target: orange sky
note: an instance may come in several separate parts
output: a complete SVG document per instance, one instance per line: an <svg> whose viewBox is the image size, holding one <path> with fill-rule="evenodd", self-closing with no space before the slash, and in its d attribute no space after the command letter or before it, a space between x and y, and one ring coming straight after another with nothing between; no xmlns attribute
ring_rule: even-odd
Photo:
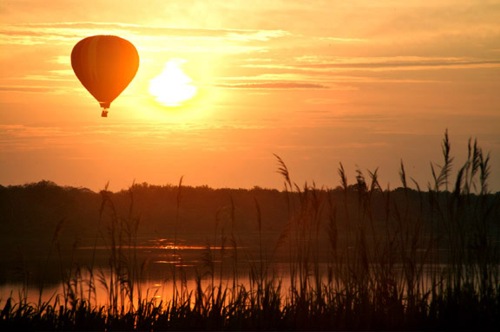
<svg viewBox="0 0 500 332"><path fill-rule="evenodd" d="M398 171L402 159L409 174L425 189L431 178L430 162L441 164L441 139L448 128L456 170L465 162L468 138L477 138L484 151L491 154L490 190L500 191L500 1L417 1L252 1L251 8L248 1L139 1L7 0L0 2L0 185L22 184L46 179L60 184L101 190L109 180L111 191L127 188L133 183L176 184L183 175L185 185L242 188L262 187L283 189L283 180L277 172L276 153L286 162L295 183L315 182L317 186L336 187L339 183L337 168L341 161L352 184L357 166L366 174L377 169L382 187L400 187ZM81 38L99 34L113 34L128 39L137 47L141 59L138 73L126 90L112 103L108 118L101 118L98 104L75 77L70 64L71 49ZM185 60L182 67L198 89L197 95L183 106L169 107L159 105L148 91L149 82L163 70L166 62L174 58Z"/></svg>

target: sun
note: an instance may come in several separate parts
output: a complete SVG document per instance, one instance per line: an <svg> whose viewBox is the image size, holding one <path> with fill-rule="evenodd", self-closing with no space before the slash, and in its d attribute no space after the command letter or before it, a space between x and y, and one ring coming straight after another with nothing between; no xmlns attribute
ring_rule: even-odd
<svg viewBox="0 0 500 332"><path fill-rule="evenodd" d="M195 96L197 92L197 87L192 84L192 79L183 71L182 66L187 60L175 58L169 60L161 73L150 81L149 92L155 97L156 101L165 106L174 107L181 106L183 102L187 101Z"/></svg>

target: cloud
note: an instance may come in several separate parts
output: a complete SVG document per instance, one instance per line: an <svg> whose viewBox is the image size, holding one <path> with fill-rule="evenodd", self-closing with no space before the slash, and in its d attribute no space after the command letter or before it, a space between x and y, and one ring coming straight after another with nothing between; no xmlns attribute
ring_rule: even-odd
<svg viewBox="0 0 500 332"><path fill-rule="evenodd" d="M375 57L371 58L341 58L331 61L316 62L308 61L304 63L297 64L303 68L332 69L390 69L394 70L403 69L429 69L478 67L500 67L500 60L484 60L469 58L456 58L428 57Z"/></svg>
<svg viewBox="0 0 500 332"><path fill-rule="evenodd" d="M80 136L74 131L68 130L55 126L41 126L10 124L0 124L0 147L6 152L19 152L51 149L57 147L70 148L72 144L69 140L73 137Z"/></svg>
<svg viewBox="0 0 500 332"><path fill-rule="evenodd" d="M55 89L43 86L0 86L0 93L3 92L26 92L43 93L50 92L54 90Z"/></svg>
<svg viewBox="0 0 500 332"><path fill-rule="evenodd" d="M317 56L300 56L284 60L267 58L244 63L240 68L244 68L246 76L234 77L230 78L241 84L228 84L223 86L240 88L272 88L266 82L301 82L295 87L310 88L320 88L339 89L338 83L344 83L343 89L353 89L353 84L376 83L429 84L446 82L451 82L451 77L442 75L410 75L406 72L419 72L440 70L487 69L500 69L500 60L492 59L481 59L469 57L419 57L413 56L375 57L339 57ZM265 83L247 82L252 80L259 80ZM307 84L301 87L302 83Z"/></svg>
<svg viewBox="0 0 500 332"><path fill-rule="evenodd" d="M328 89L329 87L325 85L313 83L295 82L263 82L261 83L246 83L224 84L215 85L218 87L230 88L249 89Z"/></svg>
<svg viewBox="0 0 500 332"><path fill-rule="evenodd" d="M95 34L111 34L134 35L139 38L143 37L152 38L171 38L180 37L190 39L222 39L241 42L264 41L289 35L289 33L283 30L234 29L198 29L176 28L156 26L147 26L135 24L113 23L83 22L60 22L54 23L18 24L6 26L0 30L0 42L12 44L26 44L41 43L45 40L67 40Z"/></svg>
<svg viewBox="0 0 500 332"><path fill-rule="evenodd" d="M354 70L410 70L431 69L452 68L456 69L465 68L496 68L500 67L500 60L483 59L463 57L425 57L405 56L383 57L332 57L310 56L295 57L292 61L279 63L256 61L243 65L249 68L260 68L280 70L307 71Z"/></svg>
<svg viewBox="0 0 500 332"><path fill-rule="evenodd" d="M356 43L364 43L368 42L368 39L360 38L339 37L318 37L318 40L323 41L334 44Z"/></svg>

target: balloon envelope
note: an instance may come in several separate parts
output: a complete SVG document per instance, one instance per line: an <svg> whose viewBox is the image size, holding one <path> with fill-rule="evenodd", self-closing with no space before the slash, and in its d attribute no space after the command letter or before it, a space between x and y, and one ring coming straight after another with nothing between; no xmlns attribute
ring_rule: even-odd
<svg viewBox="0 0 500 332"><path fill-rule="evenodd" d="M71 61L72 67L77 77L84 86L100 104L103 109L103 116L106 116L106 109L110 107L110 103L125 89L134 77L138 69L139 63L139 58L137 50L132 43L120 37L108 35L98 35L85 38L78 42L74 47L71 54Z"/></svg>

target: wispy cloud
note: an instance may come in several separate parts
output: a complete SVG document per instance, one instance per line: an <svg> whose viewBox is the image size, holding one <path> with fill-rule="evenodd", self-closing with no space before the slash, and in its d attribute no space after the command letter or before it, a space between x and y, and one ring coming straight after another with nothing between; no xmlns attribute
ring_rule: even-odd
<svg viewBox="0 0 500 332"><path fill-rule="evenodd" d="M267 41L271 39L284 37L290 34L283 30L225 29L201 29L197 28L189 29L184 29L156 26L147 26L134 24L114 23L78 22L60 22L58 23L52 23L20 24L5 26L0 30L0 43L5 44L36 44L45 43L48 41L63 41L72 40L86 36L96 34L107 34L134 35L138 38L155 39L161 38L166 39L172 38L195 39L222 39L230 41L246 42L257 41Z"/></svg>
<svg viewBox="0 0 500 332"><path fill-rule="evenodd" d="M80 133L62 128L57 126L41 126L19 125L12 125L0 124L0 145L4 152L23 152L39 150L44 150L52 148L70 147L72 143L72 138L80 136Z"/></svg>
<svg viewBox="0 0 500 332"><path fill-rule="evenodd" d="M425 57L405 56L383 57L331 57L311 56L299 56L292 61L278 63L266 62L256 62L243 65L250 68L261 68L281 70L303 71L310 70L322 71L329 70L362 70L369 71L392 70L412 70L431 69L454 68L458 69L465 68L500 68L500 60L487 60L475 58L461 57Z"/></svg>
<svg viewBox="0 0 500 332"><path fill-rule="evenodd" d="M3 92L25 92L44 93L52 91L53 91L53 88L42 86L25 85L25 86L20 85L20 86L16 85L12 85L10 86L0 86L0 93Z"/></svg>
<svg viewBox="0 0 500 332"><path fill-rule="evenodd" d="M260 83L244 83L224 84L214 85L217 87L229 88L250 89L328 89L329 87L325 85L312 83L298 82L264 82Z"/></svg>
<svg viewBox="0 0 500 332"><path fill-rule="evenodd" d="M330 59L310 56L308 57L301 57L297 59L297 66L304 68L333 69L371 69L375 70L380 69L386 70L391 69L391 70L426 69L455 68L478 67L500 67L500 60L484 60L475 58L453 57L424 57L406 56L358 58L341 58L341 57Z"/></svg>

